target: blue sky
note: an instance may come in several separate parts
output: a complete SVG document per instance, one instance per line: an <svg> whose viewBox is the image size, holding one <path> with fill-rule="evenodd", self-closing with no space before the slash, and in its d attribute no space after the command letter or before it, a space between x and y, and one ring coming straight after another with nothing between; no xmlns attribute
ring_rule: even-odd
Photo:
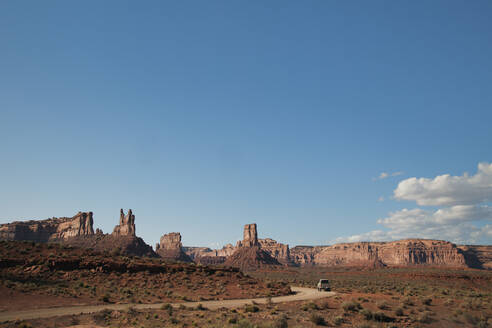
<svg viewBox="0 0 492 328"><path fill-rule="evenodd" d="M492 3L488 1L445 1L308 1L144 1L81 1L1 1L0 9L0 224L15 220L74 215L78 211L94 211L95 225L110 233L117 222L120 208L132 208L136 216L137 234L153 245L164 232L180 231L185 245L215 246L241 239L243 224L257 222L260 237L270 237L293 245L364 239L387 240L403 237L438 237L459 242L492 243L490 206L492 198L492 127ZM450 179L433 180L442 174L450 174ZM452 200L440 201L445 193ZM387 178L376 179L385 171Z"/></svg>

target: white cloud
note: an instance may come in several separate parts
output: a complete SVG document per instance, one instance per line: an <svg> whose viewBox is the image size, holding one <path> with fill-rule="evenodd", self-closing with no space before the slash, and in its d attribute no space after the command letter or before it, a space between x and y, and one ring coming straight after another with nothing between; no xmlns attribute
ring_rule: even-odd
<svg viewBox="0 0 492 328"><path fill-rule="evenodd" d="M390 233L386 231L378 230L374 230L369 232L361 234L349 236L347 237L342 237L336 238L336 239L329 242L329 244L347 242L371 241L385 241L390 240L392 239Z"/></svg>
<svg viewBox="0 0 492 328"><path fill-rule="evenodd" d="M383 202L385 200L384 196L380 196L378 199L378 202Z"/></svg>
<svg viewBox="0 0 492 328"><path fill-rule="evenodd" d="M388 228L396 230L405 229L418 229L422 227L456 224L473 221L488 220L492 220L492 207L486 206L462 205L457 205L452 207L440 209L434 212L418 208L410 210L406 209L390 213L389 217L383 219L379 219L377 222Z"/></svg>
<svg viewBox="0 0 492 328"><path fill-rule="evenodd" d="M393 177L398 176L403 174L403 172L402 171L398 171L396 172L391 173L387 172L381 172L378 177L374 178L373 177L373 181L385 179L389 177Z"/></svg>
<svg viewBox="0 0 492 328"><path fill-rule="evenodd" d="M394 197L399 200L411 200L422 206L445 206L471 204L476 204L492 201L492 164L486 163L478 163L478 171L475 175L470 176L466 173L461 176L452 176L448 174L436 176L434 179L424 178L412 178L406 179L400 182L394 192Z"/></svg>
<svg viewBox="0 0 492 328"><path fill-rule="evenodd" d="M439 175L432 179L426 178L409 178L400 182L394 192L394 198L401 200L411 200L422 206L438 206L442 208L430 210L420 208L410 209L404 209L389 213L388 217L376 221L388 230L374 230L369 232L336 239L332 242L379 241L409 238L420 238L448 240L457 243L475 243L492 244L492 225L479 223L485 221L492 221L492 206L482 204L492 202L492 164L479 162L477 174L470 176L466 173L461 176ZM379 179L400 175L401 171L390 174L383 172L379 177ZM379 197L378 201L383 201L384 197Z"/></svg>

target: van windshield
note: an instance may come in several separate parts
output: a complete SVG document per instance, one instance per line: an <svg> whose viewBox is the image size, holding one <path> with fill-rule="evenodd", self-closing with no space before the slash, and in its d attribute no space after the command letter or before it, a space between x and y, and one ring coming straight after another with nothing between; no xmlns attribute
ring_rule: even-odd
<svg viewBox="0 0 492 328"><path fill-rule="evenodd" d="M330 281L323 279L322 280L321 278L320 283L327 283Z"/></svg>

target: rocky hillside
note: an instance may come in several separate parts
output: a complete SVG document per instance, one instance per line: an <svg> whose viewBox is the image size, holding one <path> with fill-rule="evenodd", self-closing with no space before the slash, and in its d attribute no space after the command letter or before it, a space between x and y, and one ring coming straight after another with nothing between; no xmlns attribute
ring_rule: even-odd
<svg viewBox="0 0 492 328"><path fill-rule="evenodd" d="M275 266L282 266L279 262L268 253L262 249L258 246L242 246L237 249L232 255L228 257L224 263L225 266L233 267L238 268L244 271L249 271L264 268Z"/></svg>
<svg viewBox="0 0 492 328"><path fill-rule="evenodd" d="M76 248L61 244L12 241L0 241L0 306L0 311L17 310L26 310L26 307L35 308L68 305L116 303L154 303L262 297L289 294L290 290L287 284L275 283L267 283L245 275L235 268L198 266L192 263L170 263L160 258L136 257L110 254L82 248Z"/></svg>

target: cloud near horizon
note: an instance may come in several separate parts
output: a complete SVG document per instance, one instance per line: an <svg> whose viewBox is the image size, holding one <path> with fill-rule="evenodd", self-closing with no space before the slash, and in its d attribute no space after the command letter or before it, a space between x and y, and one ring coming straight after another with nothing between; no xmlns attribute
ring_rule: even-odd
<svg viewBox="0 0 492 328"><path fill-rule="evenodd" d="M394 192L394 198L398 200L407 200L414 201L421 206L450 206L455 205L478 204L492 201L492 163L479 163L477 174L470 176L466 173L461 176L452 176L448 174L440 175L433 179L423 178L412 178L406 179L400 182Z"/></svg>
<svg viewBox="0 0 492 328"><path fill-rule="evenodd" d="M375 230L361 234L338 238L331 242L382 241L409 238L444 239L457 243L492 243L492 225L483 222L492 222L492 207L485 204L492 202L492 164L479 162L477 174L470 176L466 173L461 176L439 175L432 179L426 178L409 178L400 182L394 192L394 198L398 200L410 200L421 206L440 206L441 208L430 210L419 208L401 210L389 213L388 217L379 219L376 222L389 230L380 230Z"/></svg>

